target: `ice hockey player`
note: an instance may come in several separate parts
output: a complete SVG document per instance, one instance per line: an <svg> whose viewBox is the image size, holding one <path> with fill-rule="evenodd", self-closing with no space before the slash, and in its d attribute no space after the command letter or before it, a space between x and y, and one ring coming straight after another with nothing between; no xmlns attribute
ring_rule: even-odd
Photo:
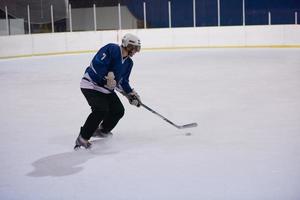
<svg viewBox="0 0 300 200"><path fill-rule="evenodd" d="M117 124L124 114L124 108L120 100L115 91L116 88L121 91L128 99L130 104L139 107L141 103L140 97L135 90L130 86L129 81L130 74L133 66L133 62L131 58L141 49L141 43L139 38L132 34L128 33L123 36L121 45L110 43L102 47L96 54L87 68L81 81L80 86L82 92L91 108L91 112L87 118L83 126L81 127L79 135L75 142L75 149L82 147L87 149L91 147L91 143L89 141L91 137L105 137L111 135L111 131Z"/></svg>

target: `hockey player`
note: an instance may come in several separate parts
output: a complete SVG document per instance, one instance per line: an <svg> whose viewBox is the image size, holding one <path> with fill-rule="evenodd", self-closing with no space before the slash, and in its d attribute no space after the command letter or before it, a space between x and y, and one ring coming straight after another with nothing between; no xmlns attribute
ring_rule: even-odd
<svg viewBox="0 0 300 200"><path fill-rule="evenodd" d="M90 148L91 144L88 140L93 136L105 137L111 134L111 130L115 127L124 114L124 108L120 100L115 92L115 88L119 90L128 98L130 104L139 107L141 103L140 97L129 84L129 79L133 64L132 57L138 52L140 51L141 47L140 39L136 36L128 33L123 36L121 45L110 43L104 46L98 51L85 71L85 72L80 84L81 90L91 108L91 112L87 118L84 124L81 128L80 133L75 142L75 149L82 146L85 148Z"/></svg>

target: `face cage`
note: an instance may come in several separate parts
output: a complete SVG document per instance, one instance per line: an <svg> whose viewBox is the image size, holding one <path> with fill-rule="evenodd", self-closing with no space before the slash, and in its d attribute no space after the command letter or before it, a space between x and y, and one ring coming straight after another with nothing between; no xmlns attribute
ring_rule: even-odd
<svg viewBox="0 0 300 200"><path fill-rule="evenodd" d="M130 53L131 52L134 50L137 52L139 52L141 48L141 46L131 45L133 44L129 44L127 45L127 49Z"/></svg>

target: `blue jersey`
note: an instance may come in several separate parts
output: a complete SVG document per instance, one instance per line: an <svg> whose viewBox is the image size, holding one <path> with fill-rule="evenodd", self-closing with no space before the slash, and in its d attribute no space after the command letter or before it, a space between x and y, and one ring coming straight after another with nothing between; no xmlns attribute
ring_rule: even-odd
<svg viewBox="0 0 300 200"><path fill-rule="evenodd" d="M122 58L121 48L119 45L110 43L101 48L96 54L92 60L90 66L86 68L85 74L85 78L88 73L88 79L91 79L94 85L104 88L107 82L105 78L109 72L113 72L115 76L115 79L117 83L117 87L124 91L126 93L132 92L132 89L129 83L129 77L133 66L133 62L130 57Z"/></svg>

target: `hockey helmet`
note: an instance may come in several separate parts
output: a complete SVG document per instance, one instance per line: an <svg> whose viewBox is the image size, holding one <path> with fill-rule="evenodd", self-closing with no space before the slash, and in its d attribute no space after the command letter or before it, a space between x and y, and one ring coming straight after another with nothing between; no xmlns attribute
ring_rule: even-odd
<svg viewBox="0 0 300 200"><path fill-rule="evenodd" d="M130 33L128 33L124 35L122 39L122 47L128 48L130 52L131 51L134 49L137 51L135 52L139 52L141 48L141 44L140 39L136 36Z"/></svg>

